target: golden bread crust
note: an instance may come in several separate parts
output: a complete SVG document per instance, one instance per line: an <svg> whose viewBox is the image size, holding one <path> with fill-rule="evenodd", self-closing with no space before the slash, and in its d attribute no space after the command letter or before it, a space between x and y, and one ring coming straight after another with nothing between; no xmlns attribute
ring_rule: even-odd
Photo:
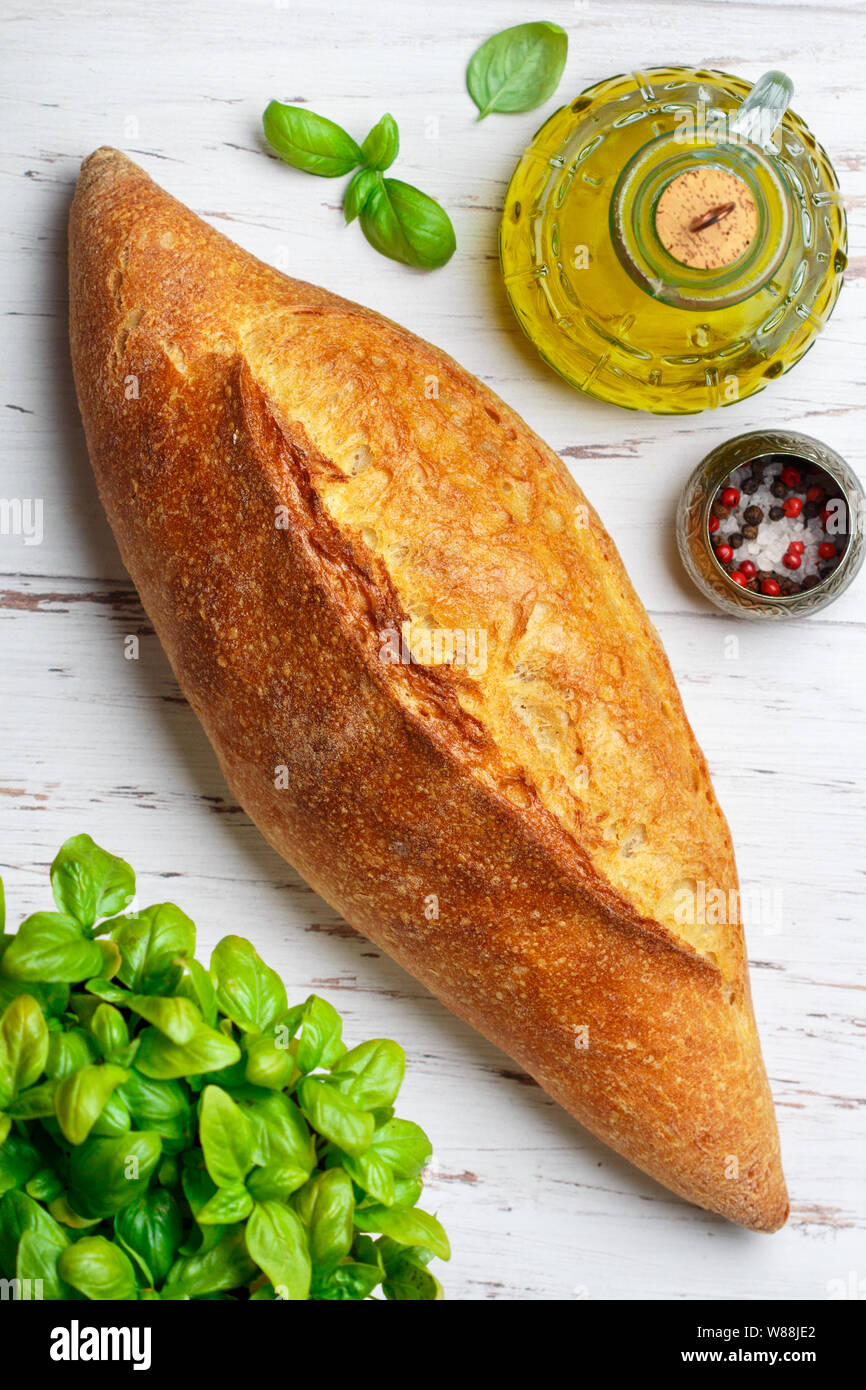
<svg viewBox="0 0 866 1390"><path fill-rule="evenodd" d="M692 888L737 889L731 841L659 642L606 532L559 460L500 399L443 354L380 316L267 268L200 221L116 151L100 151L84 164L70 219L71 334L77 389L99 489L125 560L187 696L207 729L233 791L273 845L351 922L401 962L455 1011L510 1053L586 1126L676 1192L745 1225L774 1230L788 1213L775 1121L751 1008L741 929L680 921L675 907ZM468 630L486 634L486 666L383 662L385 636L410 620L414 632Z"/></svg>

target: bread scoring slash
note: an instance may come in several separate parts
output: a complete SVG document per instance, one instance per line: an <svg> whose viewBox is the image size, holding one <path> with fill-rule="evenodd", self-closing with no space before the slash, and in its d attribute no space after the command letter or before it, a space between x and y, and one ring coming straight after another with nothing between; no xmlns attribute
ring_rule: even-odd
<svg viewBox="0 0 866 1390"><path fill-rule="evenodd" d="M688 1200L756 1230L776 1230L788 1215L776 1125L751 1005L744 941L736 912L690 912L689 902L736 901L737 879L730 837L661 646L603 526L559 459L501 400L444 354L377 314L262 265L165 193L120 152L101 148L84 163L70 219L71 342L78 396L99 491L125 561L184 692L208 732L232 791L271 843L332 906L520 1064L577 1119L638 1166Z"/></svg>

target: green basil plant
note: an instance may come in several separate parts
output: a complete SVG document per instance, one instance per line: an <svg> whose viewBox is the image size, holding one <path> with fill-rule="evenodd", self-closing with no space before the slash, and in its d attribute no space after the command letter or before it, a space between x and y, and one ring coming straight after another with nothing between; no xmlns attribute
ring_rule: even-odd
<svg viewBox="0 0 866 1390"><path fill-rule="evenodd" d="M438 1300L443 1290L428 1265L451 1254L447 1237L436 1217L416 1208L431 1147L423 1130L393 1111L406 1066L398 1044L380 1038L347 1049L338 1012L318 995L290 1007L283 982L243 937L227 936L214 949L208 969L195 959L195 924L172 903L129 912L136 884L131 867L81 834L66 841L50 868L56 911L34 913L12 934L5 934L0 894L0 1277L26 1281L51 1300Z"/></svg>

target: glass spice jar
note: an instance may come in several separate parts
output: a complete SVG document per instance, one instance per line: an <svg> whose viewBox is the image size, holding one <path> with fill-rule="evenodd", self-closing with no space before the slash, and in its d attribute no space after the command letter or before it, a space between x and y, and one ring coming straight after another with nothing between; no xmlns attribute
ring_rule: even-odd
<svg viewBox="0 0 866 1390"><path fill-rule="evenodd" d="M687 573L705 596L723 611L753 620L778 620L809 615L831 604L852 582L864 559L864 492L853 470L832 448L807 435L792 431L753 431L730 439L711 451L694 470L681 495L676 518L677 545ZM791 536L788 512L801 524L805 542L791 543L772 574L756 568L765 550L756 536L744 548L743 527L732 536L738 550L720 549L731 537L730 528L719 535L720 526L725 526L731 510L722 503L723 493L743 477L750 479L746 488L766 500L766 479L773 479L776 523L764 519L761 524L772 537L772 526L785 526L784 537ZM801 495L809 495L808 481L817 500L803 513ZM743 515L752 496L743 495L736 502L737 516ZM778 591L786 582L787 565L795 566L789 581L794 591L788 594ZM812 571L805 582L799 582L800 559L805 560ZM835 555L825 563L809 557L834 547ZM794 487L785 487L781 473L803 480ZM815 531L821 529L823 545L816 545ZM801 554L793 561L790 554L798 544ZM755 553L757 563L745 557ZM752 466L746 475L739 471Z"/></svg>

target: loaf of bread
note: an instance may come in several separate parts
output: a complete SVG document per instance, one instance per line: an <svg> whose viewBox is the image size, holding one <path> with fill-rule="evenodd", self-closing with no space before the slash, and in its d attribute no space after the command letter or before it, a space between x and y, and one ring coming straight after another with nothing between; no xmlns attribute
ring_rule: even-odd
<svg viewBox="0 0 866 1390"><path fill-rule="evenodd" d="M186 695L209 735L233 793L271 843L345 917L522 1066L582 1124L677 1194L745 1226L770 1232L788 1213L774 1113L753 1016L730 836L663 652L610 539L558 457L496 396L444 354L377 314L263 265L197 218L119 152L101 148L85 162L70 216L71 342L78 396L100 493L123 557Z"/></svg>

